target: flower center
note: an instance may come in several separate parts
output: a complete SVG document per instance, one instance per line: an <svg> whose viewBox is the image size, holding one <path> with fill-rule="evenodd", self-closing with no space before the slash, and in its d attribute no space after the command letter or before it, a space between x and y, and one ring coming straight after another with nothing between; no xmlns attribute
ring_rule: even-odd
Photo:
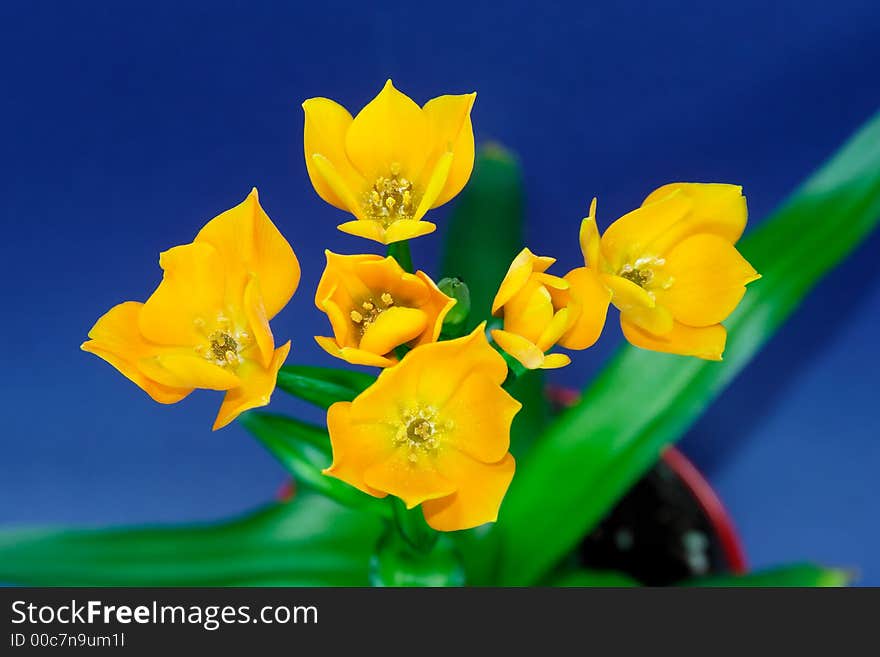
<svg viewBox="0 0 880 657"><path fill-rule="evenodd" d="M415 464L421 455L435 453L439 446L439 440L443 433L453 428L449 422L443 423L438 420L436 409L430 406L419 408L413 411L407 411L403 415L394 440L394 445L408 450L408 461Z"/></svg>
<svg viewBox="0 0 880 657"><path fill-rule="evenodd" d="M620 272L621 277L634 283L640 287L645 288L649 282L653 279L653 272L649 269L637 269L632 267L632 265L626 265Z"/></svg>
<svg viewBox="0 0 880 657"><path fill-rule="evenodd" d="M350 318L363 336L367 329L379 316L383 312L394 304L394 300L391 294L387 292L383 292L376 298L371 298L363 301L360 306L350 311Z"/></svg>
<svg viewBox="0 0 880 657"><path fill-rule="evenodd" d="M659 281L657 279L657 269L661 268L666 264L665 259L656 257L642 257L631 264L627 264L622 267L618 275L623 278L632 282L644 289L648 289L649 286L656 287L658 283L662 283L661 287L665 289L671 285L672 279L667 277Z"/></svg>
<svg viewBox="0 0 880 657"><path fill-rule="evenodd" d="M243 362L242 352L251 344L251 337L246 331L238 331L234 329L231 320L221 313L217 317L215 326L220 327L208 333L204 319L195 319L196 328L206 337L206 342L195 347L196 352L209 361L219 366L235 368Z"/></svg>
<svg viewBox="0 0 880 657"><path fill-rule="evenodd" d="M401 175L400 164L392 163L389 176L380 176L374 183L368 192L365 206L366 214L372 219L380 222L386 228L396 221L404 219L411 219L415 210L415 202L412 182Z"/></svg>

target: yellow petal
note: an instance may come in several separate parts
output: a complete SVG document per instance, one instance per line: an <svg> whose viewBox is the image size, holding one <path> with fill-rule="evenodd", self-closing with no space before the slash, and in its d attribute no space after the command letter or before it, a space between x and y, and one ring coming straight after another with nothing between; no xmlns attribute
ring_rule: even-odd
<svg viewBox="0 0 880 657"><path fill-rule="evenodd" d="M330 99L318 97L306 100L302 106L305 114L304 129L304 148L305 160L309 177L316 191L322 199L343 210L351 211L349 200L340 197L319 170L313 157L317 153L330 162L347 189L357 192L367 187L367 183L351 164L345 151L345 135L353 120L349 112L343 107Z"/></svg>
<svg viewBox="0 0 880 657"><path fill-rule="evenodd" d="M567 366L571 361L570 357L564 354L558 353L552 353L546 355L540 369L556 369Z"/></svg>
<svg viewBox="0 0 880 657"><path fill-rule="evenodd" d="M524 287L533 272L544 272L555 262L555 258L537 256L525 247L515 258L511 264L493 301L492 312L495 316L507 302Z"/></svg>
<svg viewBox="0 0 880 657"><path fill-rule="evenodd" d="M475 372L480 372L501 386L507 375L507 365L502 356L490 346L485 334L485 323L481 323L471 334L460 338L427 344L413 348L397 366L384 370L375 383L357 398L354 411L359 420L368 420L390 422L398 418L401 403L425 404L439 409L450 399L464 380Z"/></svg>
<svg viewBox="0 0 880 657"><path fill-rule="evenodd" d="M459 193L467 182L472 172L474 160L474 141L473 130L470 116L476 93L460 95L445 95L432 99L424 105L423 110L429 122L434 149L424 169L431 170L442 155L449 152L454 155L444 186L435 199L431 207L437 207L447 202Z"/></svg>
<svg viewBox="0 0 880 657"><path fill-rule="evenodd" d="M429 321L433 320L428 330L424 332L415 345L438 341L442 328L443 322L447 314L456 305L456 300L444 294L427 274L419 270L415 274L423 283L428 290L428 298L422 308L427 314Z"/></svg>
<svg viewBox="0 0 880 657"><path fill-rule="evenodd" d="M358 423L351 420L351 402L337 402L327 410L327 423L333 454L333 464L324 470L324 474L337 478L374 497L385 497L387 493L375 489L368 485L364 479L364 472L374 464L389 457L393 451L393 435L389 429L383 425Z"/></svg>
<svg viewBox="0 0 880 657"><path fill-rule="evenodd" d="M125 302L114 307L99 319L88 334L91 339L81 346L81 350L94 354L109 363L123 375L142 389L155 401L165 404L176 403L192 392L192 388L180 388L163 385L147 377L136 365L139 360L159 353L162 348L147 341L141 334L138 327L138 317L143 304L135 302Z"/></svg>
<svg viewBox="0 0 880 657"><path fill-rule="evenodd" d="M564 277L569 284L568 294L571 300L571 306L576 315L575 322L558 342L561 346L569 349L580 350L590 347L598 340L604 327L612 292L602 281L593 268L575 268Z"/></svg>
<svg viewBox="0 0 880 657"><path fill-rule="evenodd" d="M745 293L745 285L760 277L730 242L716 235L700 234L684 240L670 251L666 258L664 273L670 276L671 284L668 288L656 290L657 302L668 308L677 321L696 327L703 327L721 323L735 309Z"/></svg>
<svg viewBox="0 0 880 657"><path fill-rule="evenodd" d="M625 316L621 315L621 327L626 338L631 344L644 349L675 354L694 356L709 360L721 360L726 340L726 331L721 324L707 327L696 328L675 322L672 329L661 337L651 333L628 321Z"/></svg>
<svg viewBox="0 0 880 657"><path fill-rule="evenodd" d="M289 341L274 351L268 367L263 367L252 361L246 361L239 369L241 384L237 387L227 391L213 426L213 431L226 426L243 412L250 409L268 405L276 384L278 371L288 356L291 344Z"/></svg>
<svg viewBox="0 0 880 657"><path fill-rule="evenodd" d="M419 204L414 213L412 219L418 221L426 214L428 210L440 204L435 201L443 189L448 178L453 160L453 153L446 153L439 158L433 169L425 185Z"/></svg>
<svg viewBox="0 0 880 657"><path fill-rule="evenodd" d="M670 312L665 308L657 305L655 299L645 290L631 281L618 276L604 275L601 280L612 292L612 302L630 321L655 334L663 334L672 329L673 318Z"/></svg>
<svg viewBox="0 0 880 657"><path fill-rule="evenodd" d="M214 246L206 243L193 243L173 248L160 254L160 265L164 271L163 280L141 309L139 320L140 331L148 340L164 345L193 346L205 341L201 326L214 322L225 307L226 279L224 264L220 254Z"/></svg>
<svg viewBox="0 0 880 657"><path fill-rule="evenodd" d="M332 356L339 358L351 364L384 368L389 367L395 364L396 360L391 358L376 354L357 348L344 346L340 347L334 339L329 337L315 336L315 339L319 346Z"/></svg>
<svg viewBox="0 0 880 657"><path fill-rule="evenodd" d="M439 409L442 416L451 426L441 439L440 450L453 449L460 451L477 460L487 463L497 462L508 452L510 428L514 417L522 405L495 382L480 372L476 372L463 381L447 403Z"/></svg>
<svg viewBox="0 0 880 657"><path fill-rule="evenodd" d="M589 213L588 217L584 218L581 224L579 238L581 250L585 262L585 266L599 268L600 238L595 216L596 214L597 199L594 197L590 205Z"/></svg>
<svg viewBox="0 0 880 657"><path fill-rule="evenodd" d="M229 390L240 385L241 381L233 371L220 366L189 349L169 349L138 361L138 366L148 377L165 385L184 388L197 388L215 390Z"/></svg>
<svg viewBox="0 0 880 657"><path fill-rule="evenodd" d="M357 114L347 131L345 145L349 160L368 182L375 181L378 177L390 175L392 165L398 165L400 176L413 180L420 174L430 149L429 128L428 120L420 107L408 97L395 89L389 79L380 93Z"/></svg>
<svg viewBox="0 0 880 657"><path fill-rule="evenodd" d="M515 461L509 453L497 463L485 464L469 458L463 454L455 459L444 459L442 463L442 471L445 476L457 482L457 491L449 496L424 502L422 509L427 523L433 528L439 531L453 531L471 528L497 519L498 511L515 472Z"/></svg>
<svg viewBox="0 0 880 657"><path fill-rule="evenodd" d="M496 329L491 331L492 338L505 352L514 358L523 365L526 369L538 369L542 367L545 358L544 352L526 338L518 334Z"/></svg>
<svg viewBox="0 0 880 657"><path fill-rule="evenodd" d="M551 295L547 288L532 278L516 295L504 305L504 331L519 334L537 345L541 336L551 323L554 316L554 308Z"/></svg>
<svg viewBox="0 0 880 657"><path fill-rule="evenodd" d="M414 339L424 332L428 325L428 319L425 313L419 309L394 306L384 311L366 329L360 342L360 348L369 352L377 354L386 354L392 351L397 347Z"/></svg>
<svg viewBox="0 0 880 657"><path fill-rule="evenodd" d="M410 461L408 449L397 449L391 456L370 466L364 473L364 480L368 487L399 497L409 510L425 501L446 496L455 491L456 484L440 475L431 458L422 454L415 463Z"/></svg>
<svg viewBox="0 0 880 657"><path fill-rule="evenodd" d="M268 369L272 361L274 349L274 338L270 328L261 293L260 283L256 275L251 274L244 295L243 304L251 335L255 341L260 355L261 366Z"/></svg>
<svg viewBox="0 0 880 657"><path fill-rule="evenodd" d="M676 192L692 200L692 208L685 222L675 227L674 234L668 235L662 248L677 243L688 236L700 233L716 234L732 244L738 240L744 231L747 220L747 207L746 200L742 193L742 187L737 185L713 183L673 183L658 188L645 199L643 205L656 202Z"/></svg>
<svg viewBox="0 0 880 657"><path fill-rule="evenodd" d="M394 222L385 230L383 244L389 244L414 238L432 233L436 230L436 225L428 221L403 219Z"/></svg>
<svg viewBox="0 0 880 657"><path fill-rule="evenodd" d="M556 312L536 342L536 346L540 349L545 352L555 345L560 338L572 327L573 323L574 315L570 309L566 307L561 309Z"/></svg>
<svg viewBox="0 0 880 657"><path fill-rule="evenodd" d="M641 257L660 256L663 252L650 252L649 248L656 239L671 230L673 226L687 217L693 206L693 199L678 190L654 202L643 206L630 212L611 224L601 237L601 252L613 270L618 273L625 264L632 264Z"/></svg>
<svg viewBox="0 0 880 657"><path fill-rule="evenodd" d="M227 277L227 299L232 306L241 303L241 295L251 275L258 277L267 318L271 320L288 302L296 290L300 280L300 265L291 247L260 205L257 190L253 189L246 199L239 205L219 215L204 226L195 239L196 243L209 244L217 250L223 262Z"/></svg>
<svg viewBox="0 0 880 657"><path fill-rule="evenodd" d="M315 153L311 157L312 166L317 175L326 183L327 188L331 190L342 207L352 213L359 219L367 219L363 205L359 198L359 190L351 188L348 181L339 172L331 161L320 153Z"/></svg>

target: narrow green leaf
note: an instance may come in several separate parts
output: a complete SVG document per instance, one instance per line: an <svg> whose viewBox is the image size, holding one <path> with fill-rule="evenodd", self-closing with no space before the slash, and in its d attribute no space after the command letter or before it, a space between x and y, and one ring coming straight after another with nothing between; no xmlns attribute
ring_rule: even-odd
<svg viewBox="0 0 880 657"><path fill-rule="evenodd" d="M387 518L391 518L391 509L385 501L374 498L335 478L322 474L322 470L330 465L332 460L328 433L324 428L309 424L293 418L269 413L252 411L241 416L240 421L293 476L298 487L307 487L351 508L367 511Z"/></svg>
<svg viewBox="0 0 880 657"><path fill-rule="evenodd" d="M727 323L729 338L723 363L643 351L629 346L622 349L582 396L581 402L560 417L518 467L518 472L501 510L500 526L504 533L502 583L523 585L537 581L585 535L656 460L663 447L679 438L775 332L817 282L870 234L880 217L880 115L876 116L851 139L821 170L810 178L775 214L740 242L741 251L764 277L751 286L739 308Z"/></svg>
<svg viewBox="0 0 880 657"><path fill-rule="evenodd" d="M154 527L97 529L7 529L0 531L0 582L36 586L367 586L369 561L384 524L373 515L349 510L311 491L300 491L291 502L271 504L239 519L212 524Z"/></svg>
<svg viewBox="0 0 880 657"><path fill-rule="evenodd" d="M359 372L339 369L299 365L290 365L280 368L277 380L277 387L290 394L325 409L338 401L350 401L368 387L375 381L375 377Z"/></svg>
<svg viewBox="0 0 880 657"><path fill-rule="evenodd" d="M468 286L471 310L466 324L468 332L491 315L491 303L513 259L524 246L524 197L522 175L518 161L498 144L480 148L475 160L474 171L466 188L459 196L446 233L442 268L443 276L458 278ZM544 376L542 370L525 373L510 388L511 394L523 403L523 408L517 416L512 429L512 453L519 459L543 430L549 414L544 392Z"/></svg>
<svg viewBox="0 0 880 657"><path fill-rule="evenodd" d="M639 582L624 573L606 570L578 570L566 573L553 581L552 586L559 587L636 587L640 586Z"/></svg>
<svg viewBox="0 0 880 657"><path fill-rule="evenodd" d="M742 575L733 575L706 577L683 582L678 586L693 587L843 587L849 585L855 579L855 574L850 571L839 569L827 568L807 563L784 566L753 572Z"/></svg>

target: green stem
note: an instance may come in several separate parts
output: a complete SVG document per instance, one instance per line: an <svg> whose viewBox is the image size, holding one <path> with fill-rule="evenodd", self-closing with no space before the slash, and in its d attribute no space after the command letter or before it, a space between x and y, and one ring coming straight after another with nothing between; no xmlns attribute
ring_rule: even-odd
<svg viewBox="0 0 880 657"><path fill-rule="evenodd" d="M388 245L387 254L395 259L402 268L409 273L413 273L414 269L412 259L410 248L408 240L402 240L404 241L395 242Z"/></svg>
<svg viewBox="0 0 880 657"><path fill-rule="evenodd" d="M439 538L439 532L428 526L420 509L407 509L404 503L395 498L392 502L393 508L393 521L398 533L412 549L422 553L427 553L431 551Z"/></svg>

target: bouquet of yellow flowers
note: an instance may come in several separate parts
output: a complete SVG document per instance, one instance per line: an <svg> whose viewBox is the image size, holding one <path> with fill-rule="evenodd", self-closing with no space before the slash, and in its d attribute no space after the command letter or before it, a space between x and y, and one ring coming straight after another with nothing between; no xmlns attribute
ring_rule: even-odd
<svg viewBox="0 0 880 657"><path fill-rule="evenodd" d="M876 208L877 191L847 175L854 154L872 142L876 162L877 119L738 249L747 221L746 201L740 186L720 183L671 183L655 189L635 208L600 231L594 198L585 219L554 223L571 232L572 252L538 256L522 244L522 200L517 162L498 145L476 150L471 116L477 94L442 95L420 106L388 82L356 116L326 97L304 101L304 163L319 198L351 215L338 230L383 245L384 253L326 253L326 266L315 291L315 306L328 317L328 334L314 338L328 356L361 368L299 365L289 339L276 337L270 323L298 290L301 268L294 249L263 209L256 188L238 205L211 219L190 242L161 253L162 280L144 303L126 300L98 319L81 348L103 359L160 404L178 403L197 388L224 392L214 430L239 419L292 474L296 493L241 520L190 528L48 532L0 549L0 580L41 583L40 571L16 561L16 550L64 550L68 583L440 585L635 584L627 575L590 571L571 557L578 544L757 351L817 279L867 234L877 217L855 208L830 245L821 241L841 199L867 199ZM546 398L543 371L568 366L574 353L593 347L605 328L613 304L627 345L567 411L553 414ZM442 277L414 267L408 241L434 233L429 212L461 195L448 227ZM326 410L326 427L263 411L276 387ZM800 583L842 582L841 573L812 566L778 571ZM150 555L150 573L137 569L146 550ZM558 256L571 266L554 270Z"/></svg>

